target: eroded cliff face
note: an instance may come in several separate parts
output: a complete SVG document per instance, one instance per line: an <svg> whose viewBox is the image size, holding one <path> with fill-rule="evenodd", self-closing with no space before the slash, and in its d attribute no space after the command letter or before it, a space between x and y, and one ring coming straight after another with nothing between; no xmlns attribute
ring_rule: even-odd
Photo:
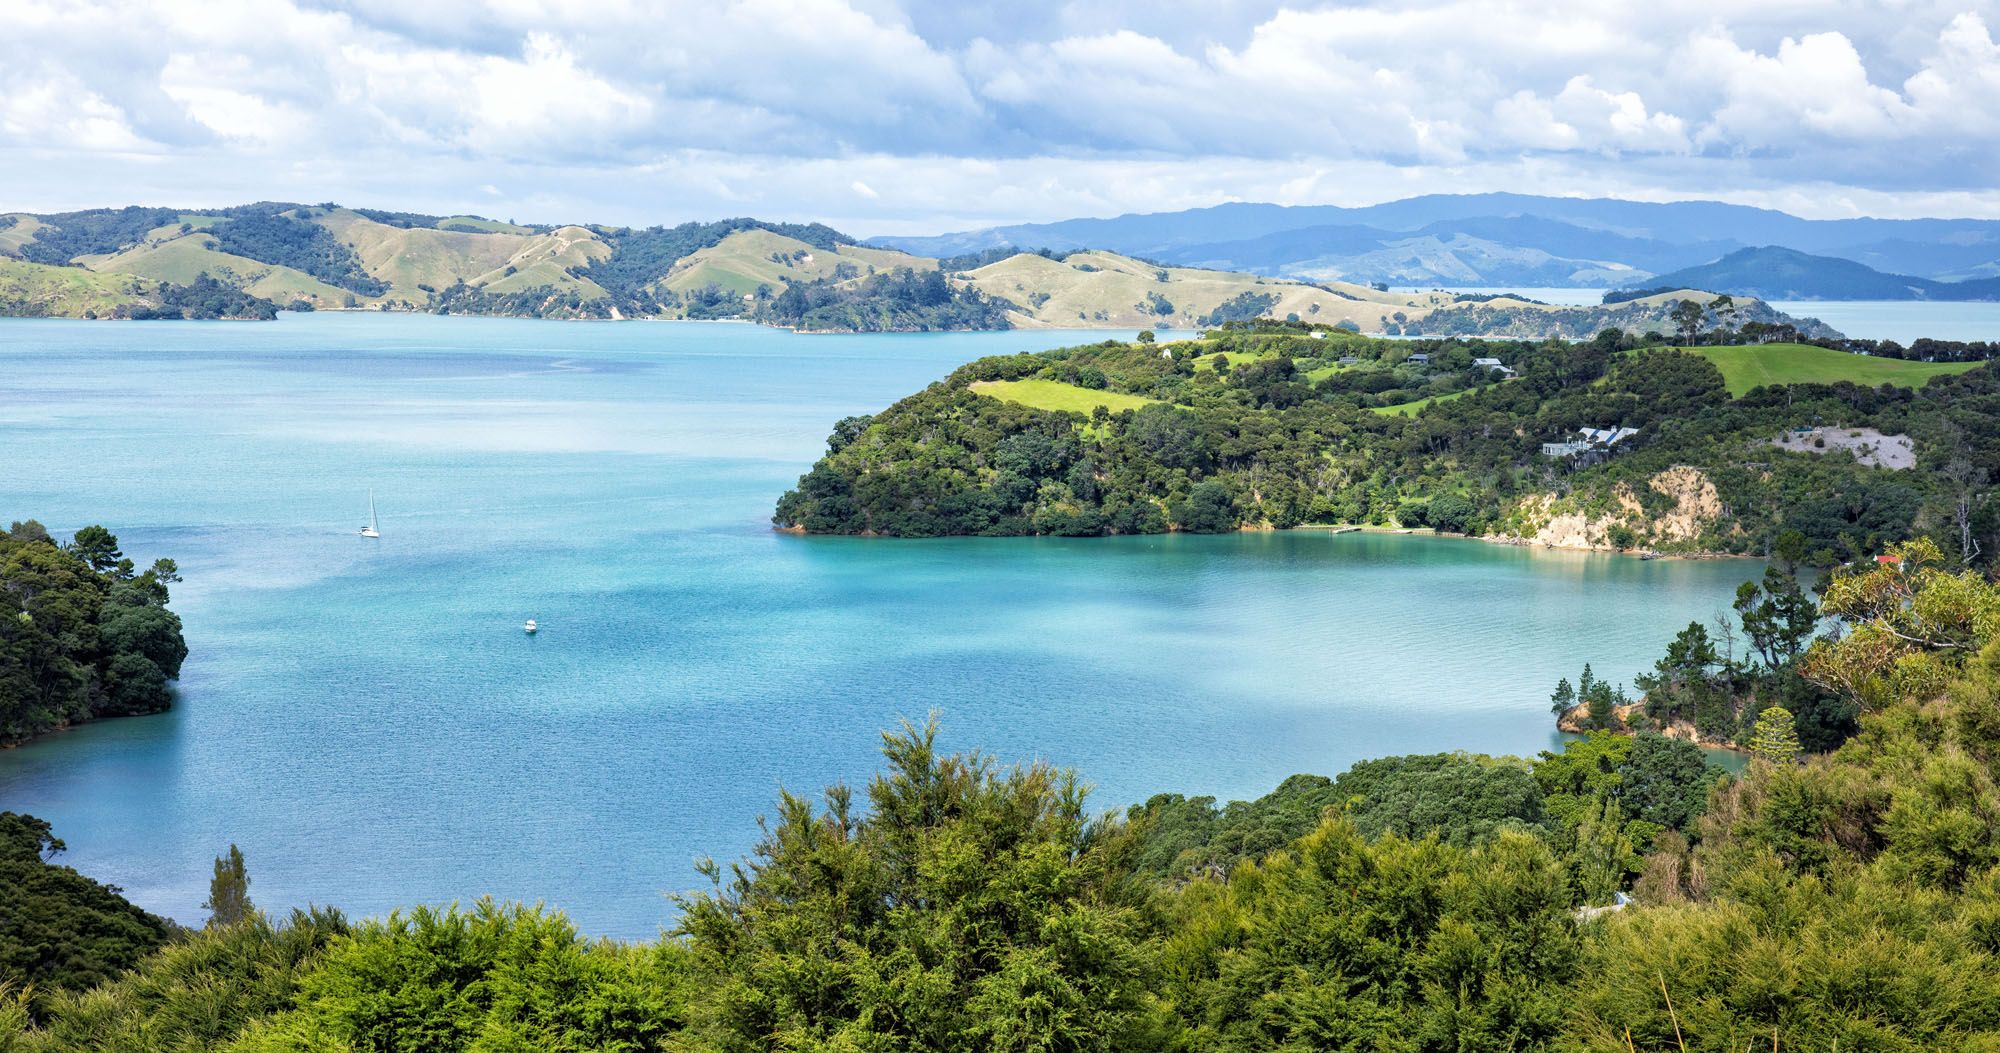
<svg viewBox="0 0 2000 1053"><path fill-rule="evenodd" d="M1656 724L1645 713L1645 703L1643 699L1613 708L1614 723L1611 727L1600 729L1590 726L1588 709L1582 704L1563 711L1557 717L1557 730L1567 733L1584 734L1594 730L1608 730L1620 735L1633 735L1647 730L1668 738L1684 740L1705 748L1745 752L1741 746L1731 740L1703 734L1688 720L1675 720L1662 725Z"/></svg>
<svg viewBox="0 0 2000 1053"><path fill-rule="evenodd" d="M1620 550L1660 546L1685 547L1697 541L1723 516L1724 508L1715 487L1703 471L1690 466L1677 466L1656 474L1648 482L1649 488L1674 502L1662 513L1649 513L1637 493L1623 482L1613 491L1611 507L1595 513L1575 507L1548 493L1526 499L1516 508L1514 518L1521 525L1518 531L1491 536L1491 540L1563 549ZM1618 527L1630 532L1629 544L1619 545Z"/></svg>
<svg viewBox="0 0 2000 1053"><path fill-rule="evenodd" d="M1710 479L1700 470L1687 466L1675 466L1654 476L1649 482L1650 488L1676 502L1672 510L1653 519L1650 525L1650 534L1655 543L1672 544L1691 542L1700 537L1709 526L1722 517L1723 509L1717 490Z"/></svg>

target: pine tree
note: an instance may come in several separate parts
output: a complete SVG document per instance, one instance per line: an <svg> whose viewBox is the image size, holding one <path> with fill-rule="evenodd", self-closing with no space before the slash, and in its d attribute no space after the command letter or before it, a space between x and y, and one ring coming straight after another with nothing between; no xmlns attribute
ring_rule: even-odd
<svg viewBox="0 0 2000 1053"><path fill-rule="evenodd" d="M1561 715L1565 713L1577 704L1577 693L1567 678L1562 678L1551 696L1551 707L1556 714Z"/></svg>
<svg viewBox="0 0 2000 1053"><path fill-rule="evenodd" d="M1797 760L1801 752L1793 714L1783 706L1772 706L1762 711L1756 721L1750 746L1753 755L1777 763L1789 764Z"/></svg>
<svg viewBox="0 0 2000 1053"><path fill-rule="evenodd" d="M201 905L212 913L206 927L215 928L231 926L254 916L255 910L248 896L249 881L244 858L238 846L232 843L226 857L216 857L209 898Z"/></svg>

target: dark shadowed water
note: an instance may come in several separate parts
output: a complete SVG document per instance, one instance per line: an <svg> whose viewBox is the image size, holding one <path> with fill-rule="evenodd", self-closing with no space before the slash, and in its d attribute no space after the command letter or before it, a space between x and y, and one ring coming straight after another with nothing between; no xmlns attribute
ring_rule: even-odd
<svg viewBox="0 0 2000 1053"><path fill-rule="evenodd" d="M244 847L261 907L332 903L360 912L488 895L563 905L587 932L645 938L673 917L664 893L696 887L695 859L742 854L780 785L805 791L872 772L881 729L940 710L948 745L1078 766L1108 809L1165 790L1250 797L1297 771L1333 772L1370 755L1452 749L1530 753L1551 744L1548 688L1587 659L1620 680L1646 666L1678 626L1721 610L1752 566L1535 552L1456 540L1308 532L1212 537L902 541L788 537L767 528L771 503L818 454L835 419L879 408L977 356L1104 337L1104 333L809 337L740 325L586 324L399 316L314 316L264 324L0 322L0 519L36 516L58 531L104 520L141 561L172 555L188 577L174 597L193 651L172 714L93 725L0 754L0 807L46 816L71 847L65 861L184 921L200 922L210 859L233 840ZM381 540L358 538L371 487L381 510Z"/></svg>

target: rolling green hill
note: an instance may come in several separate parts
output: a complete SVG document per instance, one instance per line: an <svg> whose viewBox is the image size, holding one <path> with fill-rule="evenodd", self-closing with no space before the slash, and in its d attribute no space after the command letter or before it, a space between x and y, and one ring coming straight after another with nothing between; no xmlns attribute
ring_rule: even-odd
<svg viewBox="0 0 2000 1053"><path fill-rule="evenodd" d="M1978 367L1978 362L1929 363L1854 354L1811 345L1782 343L1750 346L1700 347L1691 350L1718 365L1732 396L1741 396L1759 386L1788 384L1849 382L1865 386L1893 385L1909 388L1919 387L1934 377L1962 373Z"/></svg>
<svg viewBox="0 0 2000 1053"><path fill-rule="evenodd" d="M716 245L698 250L678 261L658 285L682 294L698 291L711 285L738 296L753 293L761 286L778 290L795 282L856 278L881 270L905 269L928 270L938 266L935 260L911 256L896 251L841 244L830 250L765 229L750 229L728 235Z"/></svg>
<svg viewBox="0 0 2000 1053"><path fill-rule="evenodd" d="M1192 329L1219 323L1231 317L1284 317L1295 314L1303 320L1333 324L1345 320L1364 330L1379 331L1399 314L1422 310L1437 294L1414 297L1336 283L1323 286L1252 275L1185 267L1163 267L1109 252L1083 251L1058 260L1034 254L1019 254L962 274L963 280L987 294L1017 305L1016 324L1024 326ZM1239 313L1231 314L1224 306L1234 303Z"/></svg>
<svg viewBox="0 0 2000 1053"><path fill-rule="evenodd" d="M0 257L0 313L33 317L60 317L109 316L122 306L140 302L143 298L136 291L140 281L132 275L103 273L82 268L60 267Z"/></svg>
<svg viewBox="0 0 2000 1053"><path fill-rule="evenodd" d="M172 234L110 255L93 257L87 265L95 271L133 275L153 280L187 285L204 273L239 286L251 293L282 304L301 299L313 301L316 307L338 307L348 293L291 267L268 264L218 250L214 237L198 231L186 235Z"/></svg>
<svg viewBox="0 0 2000 1053"><path fill-rule="evenodd" d="M542 235L397 226L376 221L351 210L337 209L313 218L353 250L368 273L389 283L391 297L422 304L431 292L462 283L502 292L546 284L562 290L576 289L595 299L603 295L602 288L571 273L609 255L611 250L596 233L581 227L563 227ZM527 279L519 276L530 269L534 272Z"/></svg>
<svg viewBox="0 0 2000 1053"><path fill-rule="evenodd" d="M35 216L24 214L10 214L0 217L0 256L20 256L23 247L34 240L36 233L44 224Z"/></svg>
<svg viewBox="0 0 2000 1053"><path fill-rule="evenodd" d="M263 202L212 210L128 207L57 214L0 216L0 256L185 284L204 274L258 297L326 309L384 309L546 317L641 318L740 318L813 330L1081 327L1197 331L1264 316L1387 335L1588 336L1609 325L1637 332L1670 331L1671 296L1600 307L1559 307L1511 298L1470 298L1443 292L1395 293L1342 281L1311 282L1200 267L1168 265L1107 251L995 254L954 260L939 285L940 260L867 245L820 224L773 224L745 218L640 229L584 226L531 226L470 215L439 216L338 206ZM1788 321L1757 301L1743 301L1735 317L1710 319L1713 325ZM76 297L45 297L46 310L65 311ZM1800 321L1804 336L1837 335Z"/></svg>
<svg viewBox="0 0 2000 1053"><path fill-rule="evenodd" d="M0 317L267 319L275 316L276 306L271 301L203 273L186 282L172 282L129 274L44 264L0 257Z"/></svg>

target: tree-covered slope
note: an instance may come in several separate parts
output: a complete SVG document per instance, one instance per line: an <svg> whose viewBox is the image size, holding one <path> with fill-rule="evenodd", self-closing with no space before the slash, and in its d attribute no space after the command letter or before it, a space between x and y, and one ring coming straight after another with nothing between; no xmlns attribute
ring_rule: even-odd
<svg viewBox="0 0 2000 1053"><path fill-rule="evenodd" d="M83 527L68 544L57 544L38 523L30 519L0 533L0 746L11 745L49 731L103 717L154 713L167 709L172 702L171 682L178 678L187 650L178 617L167 609L169 585L180 580L172 560L160 559L142 573L119 551L117 539L101 527Z"/></svg>
<svg viewBox="0 0 2000 1053"><path fill-rule="evenodd" d="M1917 532L1932 532L1958 549L2000 552L2000 519L1985 502L1989 479L2000 476L2000 434L1986 414L2000 407L2000 379L1974 360L1947 367L1810 347L1818 358L1864 366L1851 376L1787 376L1788 385L1736 392L1706 355L1776 371L1800 353L1796 345L1704 346L1695 353L1634 343L1614 331L1593 342L1376 341L1344 333L1264 324L1168 344L1115 342L978 360L877 415L841 422L824 457L777 506L776 523L799 531L898 535L1147 533L1347 523L1417 526L1567 545L1764 553L1782 531L1799 530L1817 562L1856 557ZM1872 467L1839 449L1781 449L1775 441L1791 429L1820 424L1907 436L1917 452L1915 468ZM1544 449L1579 439L1579 429L1634 429L1613 448ZM1959 345L1959 355L1991 355L1989 345ZM1478 359L1494 360L1519 375L1509 380Z"/></svg>

